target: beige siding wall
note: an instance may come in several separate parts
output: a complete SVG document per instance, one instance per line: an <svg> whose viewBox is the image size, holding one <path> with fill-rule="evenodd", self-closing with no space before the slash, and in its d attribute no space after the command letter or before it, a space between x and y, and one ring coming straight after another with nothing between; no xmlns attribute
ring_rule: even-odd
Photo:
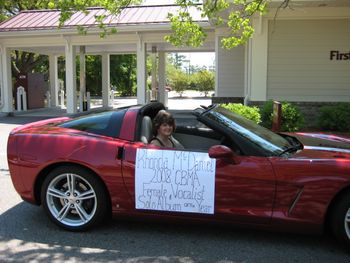
<svg viewBox="0 0 350 263"><path fill-rule="evenodd" d="M330 60L330 51L334 50L346 53L350 52L350 19L340 19L338 20L292 20L270 21L269 26L269 35L267 93L267 99L273 99L295 101L350 101L350 60Z"/></svg>
<svg viewBox="0 0 350 263"><path fill-rule="evenodd" d="M218 66L217 71L218 75L217 80L218 90L218 94L215 96L222 97L244 97L244 80L245 54L245 50L244 46L240 46L230 50L219 48L217 56L218 62Z"/></svg>

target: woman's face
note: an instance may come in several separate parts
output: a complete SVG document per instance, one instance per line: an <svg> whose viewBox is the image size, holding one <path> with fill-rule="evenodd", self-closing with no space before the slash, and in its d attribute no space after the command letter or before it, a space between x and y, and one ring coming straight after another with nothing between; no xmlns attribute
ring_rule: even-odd
<svg viewBox="0 0 350 263"><path fill-rule="evenodd" d="M163 125L162 123L158 129L158 135L166 136L170 136L171 135L173 131L173 127L172 125L167 123L163 123Z"/></svg>

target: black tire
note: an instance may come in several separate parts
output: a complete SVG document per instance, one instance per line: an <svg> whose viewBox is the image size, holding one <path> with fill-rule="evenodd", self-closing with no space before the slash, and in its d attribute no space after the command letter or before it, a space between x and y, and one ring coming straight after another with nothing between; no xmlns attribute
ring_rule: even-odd
<svg viewBox="0 0 350 263"><path fill-rule="evenodd" d="M331 228L332 232L336 238L340 243L342 245L349 248L350 246L350 193L347 193L344 195L339 199L337 201L332 211L330 224L331 222Z"/></svg>
<svg viewBox="0 0 350 263"><path fill-rule="evenodd" d="M66 165L57 168L51 171L45 179L41 191L41 198L44 210L52 221L59 226L64 229L72 231L84 231L99 223L107 214L109 206L106 190L97 176L88 170L75 166Z"/></svg>

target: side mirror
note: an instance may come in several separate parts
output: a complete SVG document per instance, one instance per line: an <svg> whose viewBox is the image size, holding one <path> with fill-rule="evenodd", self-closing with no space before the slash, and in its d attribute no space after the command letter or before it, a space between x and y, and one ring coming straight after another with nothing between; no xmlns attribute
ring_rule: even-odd
<svg viewBox="0 0 350 263"><path fill-rule="evenodd" d="M225 159L230 161L228 162L233 162L234 164L238 164L239 162L240 161L236 158L237 156L231 149L226 146L222 145L213 145L209 150L209 156L210 158L221 159Z"/></svg>

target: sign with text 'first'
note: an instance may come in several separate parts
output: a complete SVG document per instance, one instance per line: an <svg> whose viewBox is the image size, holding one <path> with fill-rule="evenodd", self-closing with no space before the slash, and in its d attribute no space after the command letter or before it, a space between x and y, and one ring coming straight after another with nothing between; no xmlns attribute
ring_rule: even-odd
<svg viewBox="0 0 350 263"><path fill-rule="evenodd" d="M210 159L207 153L183 151L148 149L137 149L135 169L135 201L136 209L156 210L163 211L214 214L215 178L216 159Z"/></svg>

